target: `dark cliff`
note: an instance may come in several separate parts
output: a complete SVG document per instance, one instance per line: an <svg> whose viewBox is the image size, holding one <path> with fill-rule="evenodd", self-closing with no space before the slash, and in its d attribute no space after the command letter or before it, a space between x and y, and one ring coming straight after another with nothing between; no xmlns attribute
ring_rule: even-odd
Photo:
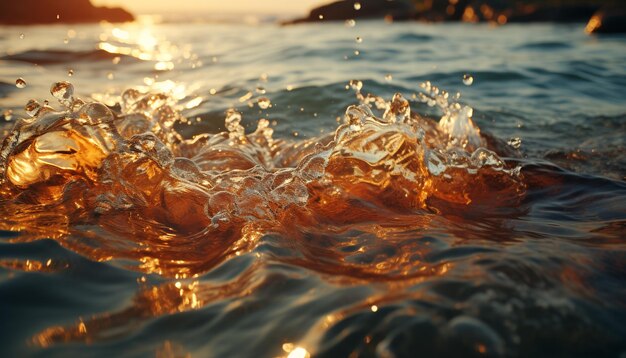
<svg viewBox="0 0 626 358"><path fill-rule="evenodd" d="M94 7L89 0L4 0L0 2L0 24L15 25L45 24L58 23L85 23L102 21L117 22L126 22L134 20L134 16L127 11L121 8Z"/></svg>

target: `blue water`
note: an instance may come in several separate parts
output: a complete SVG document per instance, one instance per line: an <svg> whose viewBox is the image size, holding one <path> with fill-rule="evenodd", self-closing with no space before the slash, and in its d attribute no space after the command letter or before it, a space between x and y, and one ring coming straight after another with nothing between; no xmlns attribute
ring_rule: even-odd
<svg viewBox="0 0 626 358"><path fill-rule="evenodd" d="M348 106L357 102L348 81L363 80L363 92L388 98L398 91L411 100L413 112L438 117L438 111L412 98L425 80L453 94L461 91L461 102L474 107L474 120L483 131L503 141L521 137L519 161L529 185L528 194L520 205L505 212L459 212L429 213L409 226L400 213L396 221L371 221L335 228L333 236L319 227L303 228L295 240L279 230L264 232L251 248L209 263L195 279L198 305L184 301L174 278L152 272L134 258L89 254L103 249L97 237L112 235L94 223L73 225L57 237L29 239L30 227L0 232L0 356L7 356L200 356L286 356L300 346L315 356L541 356L620 357L626 354L626 108L626 36L595 37L586 35L581 24L506 25L428 24L359 21L353 28L342 23L281 27L271 24L166 24L96 25L0 28L0 107L9 121L0 127L7 132L15 118L27 116L22 108L29 99L48 100L51 82L71 80L79 95L115 106L120 92L127 88L167 91L191 123L178 125L184 136L224 130L224 112L231 107L239 109L250 132L261 117L272 121L276 138L299 140L333 132ZM51 259L50 269L31 270L12 263L34 260L44 263ZM270 98L273 107L261 110L255 103L260 96ZM28 85L20 90L13 83L22 77ZM469 87L462 80L466 73L474 77ZM439 274L419 276L421 267ZM7 222L21 214L14 212L1 219Z"/></svg>

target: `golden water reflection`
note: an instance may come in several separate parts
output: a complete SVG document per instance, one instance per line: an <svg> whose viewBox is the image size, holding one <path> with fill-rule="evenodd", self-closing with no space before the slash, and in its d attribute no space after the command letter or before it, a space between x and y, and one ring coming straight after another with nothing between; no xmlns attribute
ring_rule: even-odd
<svg viewBox="0 0 626 358"><path fill-rule="evenodd" d="M246 133L240 113L229 109L225 121L227 132L199 135L188 140L176 131L176 124L184 122L176 96L130 89L121 94L116 109L74 97L72 85L63 81L52 86L52 93L65 109L58 111L32 102L31 118L20 121L2 144L0 170L1 215L10 219L0 224L0 229L26 232L15 241L51 237L64 247L96 261L116 260L144 273L160 275L172 281L148 288L144 279L129 308L84 319L71 326L47 328L32 339L39 346L72 341L90 342L108 340L133 331L154 317L200 309L213 302L250 295L270 278L259 267L270 264L285 264L312 271L328 283L353 287L377 282L385 286L389 295L347 308L374 311L388 299L405 294L406 287L450 272L450 262L426 259L435 250L426 238L448 227L437 221L448 213L478 210L484 214L499 207L515 207L525 195L525 185L519 169L501 159L496 151L506 148L486 139L472 120L472 109L454 102L428 82L423 99L439 105L444 113L440 122L411 113L410 103L399 93L388 102L373 95L363 96L355 82L359 105L348 107L344 122L330 135L299 141L275 139L268 120L260 120L254 133ZM254 254L254 264L230 282L218 285L201 281L201 276L231 258ZM121 43L136 41L138 52L158 51L147 34L134 41L127 31L111 29L111 35ZM302 346L285 353L305 357L309 352ZM47 268L33 263L22 265L25 270L42 271ZM385 109L380 118L372 112L372 102ZM162 82L174 91L176 83Z"/></svg>

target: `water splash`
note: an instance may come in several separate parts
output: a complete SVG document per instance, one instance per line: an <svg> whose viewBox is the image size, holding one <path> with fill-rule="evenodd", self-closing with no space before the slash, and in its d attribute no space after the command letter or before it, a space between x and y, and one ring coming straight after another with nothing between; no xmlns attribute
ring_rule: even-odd
<svg viewBox="0 0 626 358"><path fill-rule="evenodd" d="M119 108L114 110L98 102L86 102L74 96L74 88L68 81L52 84L51 93L58 100L61 111L33 100L25 107L31 118L20 119L4 141L0 155L0 191L5 210L46 208L63 218L54 230L77 222L92 222L131 241L140 240L143 245L166 236L169 241L194 242L202 238L221 238L205 256L191 260L189 252L175 250L167 254L156 252L137 256L143 263L140 269L167 275L202 271L235 250L242 250L253 242L246 233L270 228L288 230L335 222L358 221L384 211L418 215L452 205L513 205L523 196L524 187L521 175L489 148L471 118L472 108L448 101L448 94L426 82L420 98L441 108L443 114L439 122L413 113L409 101L398 93L388 102L378 96L361 94L363 83L357 80L349 82L361 103L347 108L343 123L331 135L300 141L275 139L268 120L262 119L253 133L246 133L241 123L241 114L232 109L227 112L225 122L227 132L200 135L185 140L175 129L175 123L187 121L175 108L176 100L161 93L143 93L131 88L121 94ZM26 223L11 222L4 226L27 227ZM111 257L135 255L125 251L118 251ZM34 214L27 220L38 220ZM372 111L381 111L380 118Z"/></svg>

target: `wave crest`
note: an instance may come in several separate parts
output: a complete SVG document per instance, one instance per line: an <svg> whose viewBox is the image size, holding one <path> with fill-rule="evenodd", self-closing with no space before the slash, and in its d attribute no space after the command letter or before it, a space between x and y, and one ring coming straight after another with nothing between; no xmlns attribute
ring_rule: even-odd
<svg viewBox="0 0 626 358"><path fill-rule="evenodd" d="M206 270L227 256L254 245L251 236L274 230L291 230L343 223L363 223L374 217L398 214L417 217L426 212L441 212L471 206L473 210L505 205L516 206L524 195L525 185L518 168L498 156L499 146L490 146L471 118L472 108L449 101L448 94L427 83L419 98L428 105L440 107L443 114L439 122L411 112L410 102L398 93L389 101L373 95L363 96L358 82L352 81L360 104L348 107L343 123L331 135L300 141L275 139L268 121L262 119L253 133L245 133L239 112L228 110L225 121L227 132L199 135L186 140L175 129L175 123L188 121L175 107L175 100L162 93L142 93L132 88L121 95L119 106L111 108L97 102L87 102L75 97L71 83L61 82L52 85L51 93L60 101L62 111L31 101L26 108L31 118L20 119L4 141L0 154L0 191L5 212L26 212L33 213L4 224L3 229L22 229L37 221L42 207L59 214L63 222L51 227L57 233L44 232L36 235L59 238L58 229L82 225L95 225L143 247L140 251L109 245L106 256L142 259L142 269L163 274L195 273ZM177 248L182 244L201 248L200 254ZM88 255L105 255L89 250ZM215 242L197 244L208 239Z"/></svg>

